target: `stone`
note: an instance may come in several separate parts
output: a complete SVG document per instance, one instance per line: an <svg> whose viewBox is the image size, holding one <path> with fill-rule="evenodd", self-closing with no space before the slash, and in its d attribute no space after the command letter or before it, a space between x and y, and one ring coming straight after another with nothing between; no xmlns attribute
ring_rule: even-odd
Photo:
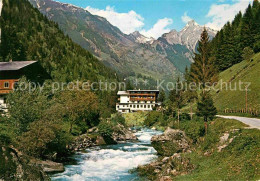
<svg viewBox="0 0 260 181"><path fill-rule="evenodd" d="M163 134L161 135L157 135L152 137L151 141L153 146L159 155L166 156L170 156L174 154L174 153L185 152L189 150L190 146L189 147L189 142L190 142L188 138L183 131L175 129L167 128Z"/></svg>
<svg viewBox="0 0 260 181"><path fill-rule="evenodd" d="M172 169L174 170L171 170L171 174L175 176L175 175L179 174L178 173L176 169Z"/></svg>
<svg viewBox="0 0 260 181"><path fill-rule="evenodd" d="M44 161L40 160L36 161L35 163L38 165L42 167L44 172L47 173L62 172L65 170L64 167L65 166L61 163L54 162L49 160Z"/></svg>
<svg viewBox="0 0 260 181"><path fill-rule="evenodd" d="M103 137L101 136L97 136L95 144L96 143L98 145L105 145L106 143Z"/></svg>
<svg viewBox="0 0 260 181"><path fill-rule="evenodd" d="M156 173L160 173L160 170L159 169L155 169L154 172Z"/></svg>
<svg viewBox="0 0 260 181"><path fill-rule="evenodd" d="M90 138L88 134L85 134L81 135L74 139L74 141L68 146L68 150L72 151L73 152L78 151L82 151L92 146L93 146L97 145L95 143L95 139L91 138Z"/></svg>
<svg viewBox="0 0 260 181"><path fill-rule="evenodd" d="M204 154L204 156L210 156L211 152L210 151L206 151Z"/></svg>
<svg viewBox="0 0 260 181"><path fill-rule="evenodd" d="M169 157L164 157L162 160L163 163L166 163L169 159Z"/></svg>
<svg viewBox="0 0 260 181"><path fill-rule="evenodd" d="M224 133L224 135L220 137L220 144L224 144L226 141L227 143L227 141L229 137L229 133Z"/></svg>
<svg viewBox="0 0 260 181"><path fill-rule="evenodd" d="M158 180L161 181L172 181L172 178L169 176L163 176Z"/></svg>
<svg viewBox="0 0 260 181"><path fill-rule="evenodd" d="M113 132L112 137L116 142L131 140L137 140L136 134L135 136L132 131L126 128L122 125L118 124L115 128L116 131Z"/></svg>
<svg viewBox="0 0 260 181"><path fill-rule="evenodd" d="M32 162L33 158L25 154L24 154L17 149L12 146L0 146L0 160L3 160L5 164L0 164L0 178L4 180L38 180L45 181L50 180L50 179L40 166Z"/></svg>
<svg viewBox="0 0 260 181"><path fill-rule="evenodd" d="M96 127L92 127L94 128L90 128L88 131L88 133L93 133L96 132L94 133L98 132L98 128Z"/></svg>

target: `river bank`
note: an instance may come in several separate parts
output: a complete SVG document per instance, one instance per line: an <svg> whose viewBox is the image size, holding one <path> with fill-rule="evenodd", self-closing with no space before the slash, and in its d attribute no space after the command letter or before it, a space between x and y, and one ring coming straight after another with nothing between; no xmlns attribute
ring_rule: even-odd
<svg viewBox="0 0 260 181"><path fill-rule="evenodd" d="M159 131L148 129L141 129L135 133L135 134L139 141L128 141L125 143L120 143L115 145L111 145L95 146L87 149L83 152L77 152L72 158L76 160L76 164L71 164L65 165L65 170L64 172L51 175L52 180L130 180L139 178L136 172L132 174L130 171L140 165L148 164L148 163L157 158L156 151L151 145L151 137L163 133Z"/></svg>
<svg viewBox="0 0 260 181"><path fill-rule="evenodd" d="M260 131L257 129L248 129L246 125L236 120L220 118L216 118L208 124L208 134L203 133L203 121L195 120L184 120L180 122L179 131L177 126L173 126L174 129L168 128L161 136L152 136L152 144L160 156L155 161L145 165L139 166L137 170L140 175L150 180L162 181L183 180L255 180L259 180L260 176L260 172L258 168L260 167L260 153L258 148L260 147Z"/></svg>

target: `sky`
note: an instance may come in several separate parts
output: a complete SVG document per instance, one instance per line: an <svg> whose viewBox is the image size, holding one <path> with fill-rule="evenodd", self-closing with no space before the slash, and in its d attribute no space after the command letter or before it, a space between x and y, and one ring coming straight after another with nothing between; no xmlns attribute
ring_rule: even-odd
<svg viewBox="0 0 260 181"><path fill-rule="evenodd" d="M131 33L135 31L139 31L144 35L148 37L158 38L164 33L166 33L173 29L180 31L191 19L195 20L198 24L207 26L218 31L227 21L232 21L236 14L240 11L244 12L248 5L253 0L55 0L60 2L72 4L76 6L81 7L87 10L92 14L104 17L113 25L118 27L123 32L127 34Z"/></svg>

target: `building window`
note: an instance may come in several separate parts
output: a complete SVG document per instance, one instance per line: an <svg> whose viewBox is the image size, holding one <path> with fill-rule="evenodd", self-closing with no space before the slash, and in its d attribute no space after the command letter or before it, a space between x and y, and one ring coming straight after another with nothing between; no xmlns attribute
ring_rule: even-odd
<svg viewBox="0 0 260 181"><path fill-rule="evenodd" d="M133 108L135 108L135 105L133 105Z"/></svg>
<svg viewBox="0 0 260 181"><path fill-rule="evenodd" d="M132 108L132 105L129 106Z"/></svg>
<svg viewBox="0 0 260 181"><path fill-rule="evenodd" d="M140 105L141 109L143 106L144 105Z"/></svg>
<svg viewBox="0 0 260 181"><path fill-rule="evenodd" d="M144 108L146 108L146 105L144 105Z"/></svg>
<svg viewBox="0 0 260 181"><path fill-rule="evenodd" d="M137 108L139 108L139 105L137 105Z"/></svg>
<svg viewBox="0 0 260 181"><path fill-rule="evenodd" d="M9 82L4 82L4 88L9 88Z"/></svg>
<svg viewBox="0 0 260 181"><path fill-rule="evenodd" d="M150 105L148 105L148 108L150 108Z"/></svg>

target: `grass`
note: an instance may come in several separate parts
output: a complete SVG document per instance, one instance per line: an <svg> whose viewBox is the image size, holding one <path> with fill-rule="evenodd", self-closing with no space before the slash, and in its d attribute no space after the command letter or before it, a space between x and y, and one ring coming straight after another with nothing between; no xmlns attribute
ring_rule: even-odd
<svg viewBox="0 0 260 181"><path fill-rule="evenodd" d="M134 112L132 113L127 113L123 114L124 119L125 117L126 125L129 126L142 126L144 125L144 121L146 118L148 114L148 112Z"/></svg>
<svg viewBox="0 0 260 181"><path fill-rule="evenodd" d="M240 109L245 108L245 91L237 90L230 90L230 85L232 89L236 86L238 90L240 80L245 83L246 81L250 83L248 94L248 108L260 110L260 93L259 95L260 87L260 52L252 57L253 61L247 61L245 60L239 63L220 73L219 78L219 84L215 88L221 88L221 81L229 83L228 85L222 84L222 90L218 92L213 92L213 96L215 104L218 110L223 110L227 108L232 109ZM241 84L241 87L244 89L245 84ZM229 90L226 90L227 87Z"/></svg>
<svg viewBox="0 0 260 181"><path fill-rule="evenodd" d="M195 169L191 171L186 175L181 175L173 178L176 180L256 180L260 179L260 149L260 131L256 129L244 129L245 125L239 121L220 118L218 118L210 124L209 129L209 134L205 136L202 142L196 145L194 151L191 153L184 153L182 157L189 159L193 165ZM229 132L230 136L234 140L225 148L220 152L217 151L217 147L219 143L219 139L225 132ZM207 150L211 152L211 154L207 156L203 155Z"/></svg>

